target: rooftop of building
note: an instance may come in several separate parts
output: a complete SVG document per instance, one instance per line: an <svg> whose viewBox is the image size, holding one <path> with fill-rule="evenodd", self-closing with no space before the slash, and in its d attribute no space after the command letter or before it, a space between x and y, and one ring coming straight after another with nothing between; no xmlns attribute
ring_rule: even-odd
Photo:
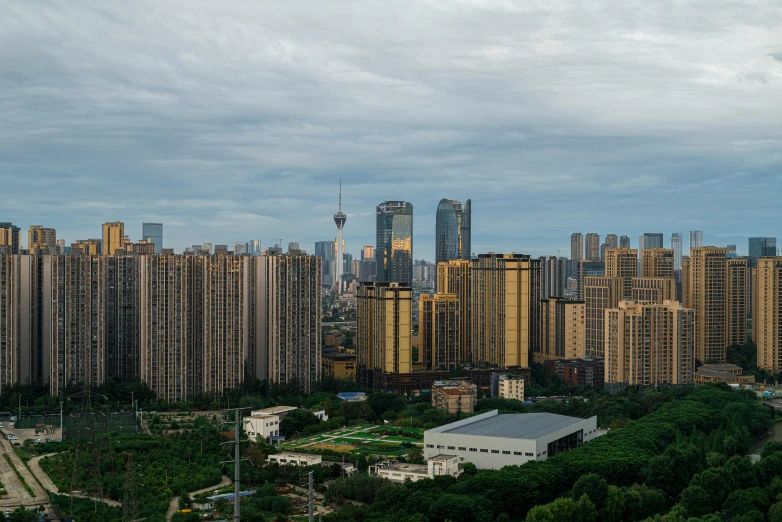
<svg viewBox="0 0 782 522"><path fill-rule="evenodd" d="M548 413L506 414L499 415L497 409L477 416L429 430L433 432L506 438L527 439L537 439L583 421L584 419Z"/></svg>
<svg viewBox="0 0 782 522"><path fill-rule="evenodd" d="M322 358L328 359L336 361L341 361L356 360L356 354L353 354L341 352L325 352L322 354Z"/></svg>
<svg viewBox="0 0 782 522"><path fill-rule="evenodd" d="M259 410L254 410L250 413L252 417L260 417L273 415L277 415L290 412L297 409L297 407L291 406L275 406L273 407L267 408Z"/></svg>
<svg viewBox="0 0 782 522"><path fill-rule="evenodd" d="M700 366L696 369L697 371L704 370L729 371L744 371L741 367L735 364L731 363L708 363Z"/></svg>
<svg viewBox="0 0 782 522"><path fill-rule="evenodd" d="M412 473L428 474L428 469L427 465L396 462L397 463L391 463L384 466L380 469L386 470L399 471L403 472Z"/></svg>
<svg viewBox="0 0 782 522"><path fill-rule="evenodd" d="M438 380L434 381L433 386L444 389L452 388L467 387L475 387L476 385L469 381L458 379L451 379L449 380Z"/></svg>
<svg viewBox="0 0 782 522"><path fill-rule="evenodd" d="M281 453L275 454L269 456L278 459L298 459L311 461L322 460L322 457L319 455L302 453L285 452Z"/></svg>
<svg viewBox="0 0 782 522"><path fill-rule="evenodd" d="M427 459L428 461L432 461L443 462L454 459L459 458L457 455L438 454L434 456Z"/></svg>

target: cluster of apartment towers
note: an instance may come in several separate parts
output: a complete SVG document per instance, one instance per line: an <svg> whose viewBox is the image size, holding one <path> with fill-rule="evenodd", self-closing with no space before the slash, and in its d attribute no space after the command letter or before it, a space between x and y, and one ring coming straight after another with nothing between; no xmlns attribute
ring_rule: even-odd
<svg viewBox="0 0 782 522"><path fill-rule="evenodd" d="M531 361L604 357L605 383L639 385L692 383L697 363L724 362L728 346L746 343L752 317L752 338L758 346L758 365L778 374L782 360L781 319L782 257L777 257L775 238L750 238L750 257L736 257L735 247L703 246L703 232L695 231L691 235L689 256L681 256L681 233L672 234L672 248L663 248L663 234L642 235L639 249L631 248L628 236L609 235L601 246L599 234L586 234L586 251L582 233L573 233L571 259L544 256L536 259L520 254L485 254L441 261L437 264L437 291L432 295L424 293L418 297L418 348L425 370L442 370L460 367L513 369L527 367ZM414 292L403 283L362 284L357 300L357 360L359 381L368 386L385 388L392 375L413 372L411 332Z"/></svg>
<svg viewBox="0 0 782 522"><path fill-rule="evenodd" d="M21 231L9 223L0 223L0 388L15 383L48 383L51 394L64 394L69 385L100 384L108 378L119 380L142 379L163 400L178 401L194 395L219 393L228 388L237 388L248 379L267 379L281 383L295 383L307 393L321 377L321 264L318 257L294 249L283 255L277 248L254 255L215 247L214 253L195 247L179 255L168 249L154 250L162 245L162 224L154 235L137 243L127 242L122 222L104 223L102 239L74 243L66 254L56 239L56 230L36 226L29 228L28 249L20 249Z"/></svg>

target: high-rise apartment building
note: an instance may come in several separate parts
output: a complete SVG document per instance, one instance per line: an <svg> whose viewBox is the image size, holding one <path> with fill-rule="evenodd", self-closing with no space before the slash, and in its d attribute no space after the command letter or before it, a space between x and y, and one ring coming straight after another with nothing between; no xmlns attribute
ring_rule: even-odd
<svg viewBox="0 0 782 522"><path fill-rule="evenodd" d="M641 277L632 279L631 298L632 301L642 301L656 303L661 303L665 301L676 301L676 283L674 278L667 278Z"/></svg>
<svg viewBox="0 0 782 522"><path fill-rule="evenodd" d="M569 261L565 259L561 259L554 256L541 256L540 259L542 267L541 288L541 298L547 298L565 295L567 281L568 265Z"/></svg>
<svg viewBox="0 0 782 522"><path fill-rule="evenodd" d="M420 295L418 304L419 346L419 360L423 361L425 368L439 370L445 369L452 370L464 364L460 343L461 339L461 321L460 302L455 294L438 293L431 295L425 292Z"/></svg>
<svg viewBox="0 0 782 522"><path fill-rule="evenodd" d="M585 239L585 259L587 260L600 261L600 235L596 233L587 233Z"/></svg>
<svg viewBox="0 0 782 522"><path fill-rule="evenodd" d="M250 248L250 254L255 257L262 255L262 247L261 240L252 240L249 242Z"/></svg>
<svg viewBox="0 0 782 522"><path fill-rule="evenodd" d="M161 254L163 247L163 223L148 222L146 223L142 223L142 239L150 241L154 244L154 254Z"/></svg>
<svg viewBox="0 0 782 522"><path fill-rule="evenodd" d="M753 319L752 336L757 348L757 365L773 374L778 374L782 369L782 257L760 257L757 262L757 267L753 272L753 284L752 315Z"/></svg>
<svg viewBox="0 0 782 522"><path fill-rule="evenodd" d="M643 385L672 384L691 384L694 372L694 331L695 311L681 307L680 302L668 301L660 304L644 303L622 300L617 307L605 311L605 382L612 384Z"/></svg>
<svg viewBox="0 0 782 522"><path fill-rule="evenodd" d="M621 235L619 241L619 248L631 248L631 244L629 236L625 235Z"/></svg>
<svg viewBox="0 0 782 522"><path fill-rule="evenodd" d="M727 249L715 247L692 248L690 258L683 258L682 283L683 307L695 309L695 340L696 358L703 363L710 362L724 362L726 349L734 339L741 335L742 330L738 323L746 319L746 298L741 296L746 294L746 289L742 287L741 281L747 279L741 275L742 267L740 262L729 270L728 266ZM746 271L745 262L742 269Z"/></svg>
<svg viewBox="0 0 782 522"><path fill-rule="evenodd" d="M605 310L617 307L620 300L622 300L625 286L625 278L621 277L593 276L584 277L583 298L585 302L586 322L586 355L603 357L604 348L605 316Z"/></svg>
<svg viewBox="0 0 782 522"><path fill-rule="evenodd" d="M380 386L382 373L410 373L412 369L412 346L411 342L412 322L412 288L393 282L378 282L376 283L361 283L357 293L357 326L356 347L358 371L358 383L371 388Z"/></svg>
<svg viewBox="0 0 782 522"><path fill-rule="evenodd" d="M607 234L605 238L605 242L606 248L619 248L619 239L617 235L615 234Z"/></svg>
<svg viewBox="0 0 782 522"><path fill-rule="evenodd" d="M101 240L97 239L88 239L86 240L79 240L71 245L71 249L73 254L80 253L84 255L102 255L102 249Z"/></svg>
<svg viewBox="0 0 782 522"><path fill-rule="evenodd" d="M750 311L750 272L747 258L727 258L727 307L726 311L727 323L727 345L743 345L748 341L747 316Z"/></svg>
<svg viewBox="0 0 782 522"><path fill-rule="evenodd" d="M542 299L541 321L541 328L542 338L540 355L537 362L542 362L546 360L582 358L586 355L585 351L586 341L586 326L585 319L586 309L584 300L567 299L559 297Z"/></svg>
<svg viewBox="0 0 782 522"><path fill-rule="evenodd" d="M14 255L0 252L0 392L5 392L5 387L17 383L39 383L44 380L39 376L43 373L42 364L49 360L44 361L41 351L40 331L38 327L41 323L39 315L41 297L39 290L38 277L41 260L40 256L22 255Z"/></svg>
<svg viewBox="0 0 782 522"><path fill-rule="evenodd" d="M44 256L42 280L42 333L48 357L50 394L62 395L67 385L73 383L92 385L102 384L106 377L106 331L108 306L107 271L107 256L73 255L69 256Z"/></svg>
<svg viewBox="0 0 782 522"><path fill-rule="evenodd" d="M442 199L438 205L436 214L435 255L435 260L437 264L455 259L470 259L471 253L471 202L469 198L464 204L455 200Z"/></svg>
<svg viewBox="0 0 782 522"><path fill-rule="evenodd" d="M621 278L623 287L622 294L623 298L629 299L631 294L632 280L637 275L638 265L638 252L634 249L610 249L606 251L605 270L605 276L611 278Z"/></svg>
<svg viewBox="0 0 782 522"><path fill-rule="evenodd" d="M114 222L108 222L103 224L102 247L102 253L106 255L113 256L116 250L123 248L125 234L124 229L124 223L118 221Z"/></svg>
<svg viewBox="0 0 782 522"><path fill-rule="evenodd" d="M516 367L528 367L533 354L540 351L540 276L541 267L540 260L521 254L490 254L481 254L471 264L471 302L469 307L471 318L471 338L472 364L477 365L495 365L501 368Z"/></svg>
<svg viewBox="0 0 782 522"><path fill-rule="evenodd" d="M571 252L570 259L572 263L576 266L584 259L584 238L582 233L572 233L571 236Z"/></svg>
<svg viewBox="0 0 782 522"><path fill-rule="evenodd" d="M400 201L386 201L377 206L376 213L377 217L376 240L377 282L397 282L411 285L413 280L412 268L413 264L413 203Z"/></svg>
<svg viewBox="0 0 782 522"><path fill-rule="evenodd" d="M287 252L290 253L293 251L297 251L300 250L299 242L288 242L288 248Z"/></svg>
<svg viewBox="0 0 782 522"><path fill-rule="evenodd" d="M732 258L736 258L737 256L737 245L733 244L728 244L727 246L726 244L727 250L727 256L729 259Z"/></svg>
<svg viewBox="0 0 782 522"><path fill-rule="evenodd" d="M364 260L370 259L373 260L375 259L375 247L373 246L368 245L364 245L362 249L362 254L361 259Z"/></svg>
<svg viewBox="0 0 782 522"><path fill-rule="evenodd" d="M139 275L141 256L129 254L110 257L106 259L106 282L108 311L106 315L106 376L118 381L137 380L140 376L139 327L139 294L140 284Z"/></svg>
<svg viewBox="0 0 782 522"><path fill-rule="evenodd" d="M12 254L18 254L21 247L21 232L20 228L15 226L9 222L0 222L0 252L5 251Z"/></svg>
<svg viewBox="0 0 782 522"><path fill-rule="evenodd" d="M690 231L689 236L689 245L690 255L692 255L692 250L696 248L700 248L704 246L704 235L703 231L696 230L694 231Z"/></svg>
<svg viewBox="0 0 782 522"><path fill-rule="evenodd" d="M673 232L671 238L671 249L673 250L674 264L674 270L681 270L683 251L683 241L681 232Z"/></svg>
<svg viewBox="0 0 782 522"><path fill-rule="evenodd" d="M674 278L674 251L671 249L665 249L661 247L647 248L642 251L642 277L649 278Z"/></svg>
<svg viewBox="0 0 782 522"><path fill-rule="evenodd" d="M755 237L748 240L748 253L750 268L757 268L757 260L762 257L777 257L776 237Z"/></svg>
<svg viewBox="0 0 782 522"><path fill-rule="evenodd" d="M38 225L32 225L28 231L28 250L32 253L48 253L53 254L57 253L57 247L56 230L52 228L48 228Z"/></svg>
<svg viewBox="0 0 782 522"><path fill-rule="evenodd" d="M591 276L605 276L605 261L596 261L584 260L579 263L577 272L578 286L578 294L580 298L584 299L584 285L583 283L585 278Z"/></svg>
<svg viewBox="0 0 782 522"><path fill-rule="evenodd" d="M472 360L471 341L471 314L470 310L471 302L471 268L472 262L467 260L452 260L446 263L440 263L437 267L437 283L438 293L455 295L459 304L460 323L459 328L459 347L461 351L458 360L468 362Z"/></svg>

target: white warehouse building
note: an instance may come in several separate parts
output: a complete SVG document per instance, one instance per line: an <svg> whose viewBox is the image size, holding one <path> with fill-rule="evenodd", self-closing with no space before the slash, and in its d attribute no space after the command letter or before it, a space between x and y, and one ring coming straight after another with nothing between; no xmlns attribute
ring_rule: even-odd
<svg viewBox="0 0 782 522"><path fill-rule="evenodd" d="M457 455L461 462L471 462L479 469L498 469L510 465L520 465L533 460L544 460L554 455L580 446L603 433L597 430L597 416L585 419L547 413L509 414L499 415L498 409L429 430L424 433L424 457L428 459L440 454Z"/></svg>

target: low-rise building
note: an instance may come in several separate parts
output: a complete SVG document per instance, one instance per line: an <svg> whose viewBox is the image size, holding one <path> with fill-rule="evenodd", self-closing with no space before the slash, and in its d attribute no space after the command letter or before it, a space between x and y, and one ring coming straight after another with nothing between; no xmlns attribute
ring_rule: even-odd
<svg viewBox="0 0 782 522"><path fill-rule="evenodd" d="M445 409L448 413L469 412L473 412L477 401L477 386L470 382L462 380L444 380L434 382L431 390L432 396L432 405L436 408Z"/></svg>
<svg viewBox="0 0 782 522"><path fill-rule="evenodd" d="M498 376L498 396L502 398L513 399L523 402L524 400L524 387L525 381L521 376L508 374L503 374Z"/></svg>
<svg viewBox="0 0 782 522"><path fill-rule="evenodd" d="M459 457L455 455L450 455L438 454L427 460L427 464L419 464L403 463L392 461L385 461L377 463L370 467L370 473L387 479L393 482L402 483L408 480L413 482L427 478L432 479L437 476L448 475L457 477L462 473L462 468Z"/></svg>
<svg viewBox="0 0 782 522"><path fill-rule="evenodd" d="M274 407L252 411L250 415L243 418L245 429L249 439L254 442L258 440L269 441L272 437L276 437L280 435L279 428L280 423L289 412L298 409L292 406L276 406Z"/></svg>
<svg viewBox="0 0 782 522"><path fill-rule="evenodd" d="M563 380L566 386L575 386L588 385L602 388L604 381L604 359L597 357L587 357L579 359L567 359L547 361L546 365L549 370L558 374Z"/></svg>
<svg viewBox="0 0 782 522"><path fill-rule="evenodd" d="M285 453L273 454L268 456L268 462L283 465L289 465L308 466L320 464L322 463L322 457L319 455L287 452Z"/></svg>
<svg viewBox="0 0 782 522"><path fill-rule="evenodd" d="M740 366L729 363L718 363L716 364L704 364L698 367L694 375L694 381L696 385L700 385L710 383L720 383L744 385L756 383L753 375L743 375L743 370Z"/></svg>
<svg viewBox="0 0 782 522"><path fill-rule="evenodd" d="M340 352L324 352L322 355L322 375L325 377L331 377L337 379L346 379L355 380L356 370L356 355Z"/></svg>
<svg viewBox="0 0 782 522"><path fill-rule="evenodd" d="M571 450L602 434L597 428L597 416L585 419L546 413L510 414L500 415L497 409L486 413L428 430L424 434L424 456L428 459L444 453L458 457L460 463L471 462L479 469L498 469L510 465L520 465L533 460L544 460L559 453Z"/></svg>

